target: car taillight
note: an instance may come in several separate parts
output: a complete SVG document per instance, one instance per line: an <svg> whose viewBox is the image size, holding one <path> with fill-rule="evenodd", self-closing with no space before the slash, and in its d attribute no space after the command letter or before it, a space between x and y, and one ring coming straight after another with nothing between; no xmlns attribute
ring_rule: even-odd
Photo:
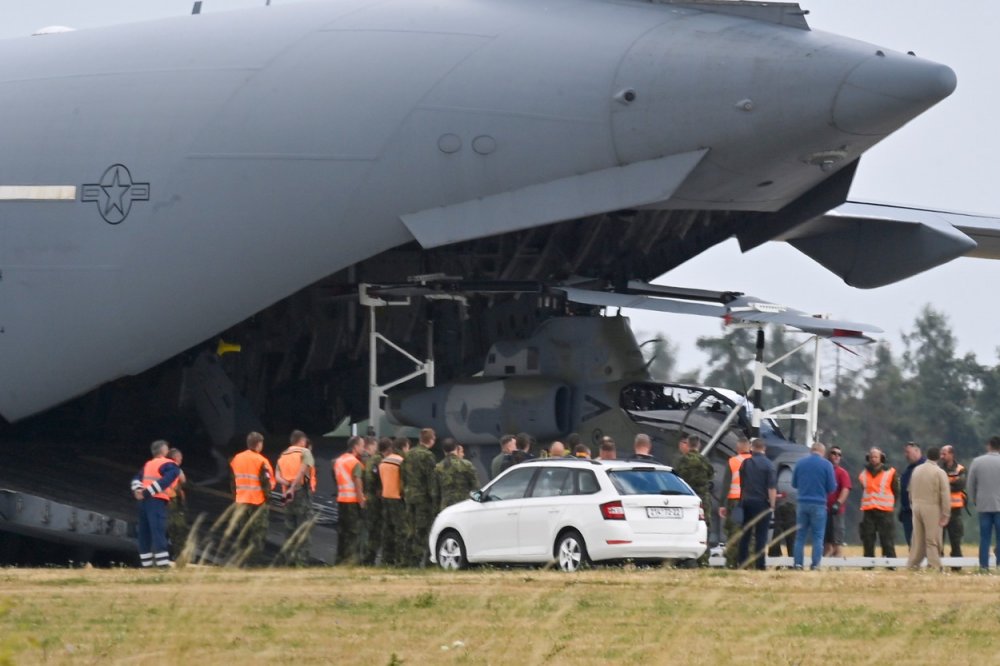
<svg viewBox="0 0 1000 666"><path fill-rule="evenodd" d="M619 500L608 502L600 505L601 514L605 520L625 520L625 512L621 501Z"/></svg>
<svg viewBox="0 0 1000 666"><path fill-rule="evenodd" d="M699 520L701 521L706 521L705 514L703 507L699 506Z"/></svg>

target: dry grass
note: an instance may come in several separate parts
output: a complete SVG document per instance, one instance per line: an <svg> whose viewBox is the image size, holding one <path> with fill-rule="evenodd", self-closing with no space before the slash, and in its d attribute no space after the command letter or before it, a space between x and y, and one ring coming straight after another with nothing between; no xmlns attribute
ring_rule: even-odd
<svg viewBox="0 0 1000 666"><path fill-rule="evenodd" d="M700 664L997 663L1000 658L1000 576L873 571L829 571L825 572L597 569L574 575L532 569L476 570L456 574L371 569L239 570L191 567L165 572L130 570L0 570L0 663L248 664L270 662L367 664Z"/></svg>

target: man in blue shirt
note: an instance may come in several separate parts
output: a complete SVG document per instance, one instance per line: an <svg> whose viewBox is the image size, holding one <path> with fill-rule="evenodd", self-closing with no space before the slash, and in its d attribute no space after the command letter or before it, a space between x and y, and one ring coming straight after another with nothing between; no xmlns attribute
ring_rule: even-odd
<svg viewBox="0 0 1000 666"><path fill-rule="evenodd" d="M819 569L823 551L823 544L827 515L827 496L837 488L832 464L825 458L825 445L816 441L811 448L812 454L799 460L793 471L792 485L798 492L797 514L796 518L797 528L793 557L795 570L803 569L805 544L807 537L812 545L811 570Z"/></svg>
<svg viewBox="0 0 1000 666"><path fill-rule="evenodd" d="M768 530L770 526L771 515L775 508L776 496L776 470L765 454L766 446L763 440L758 438L751 442L751 457L743 461L740 468L741 489L740 504L743 510L743 533L740 540L738 560L741 567L747 565L749 556L749 547L751 536L755 539L754 563L757 569L762 570L766 568L765 556Z"/></svg>

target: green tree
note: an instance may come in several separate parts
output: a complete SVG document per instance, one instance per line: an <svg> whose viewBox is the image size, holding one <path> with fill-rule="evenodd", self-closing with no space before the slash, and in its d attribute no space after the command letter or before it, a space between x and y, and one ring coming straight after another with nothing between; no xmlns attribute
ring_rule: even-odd
<svg viewBox="0 0 1000 666"><path fill-rule="evenodd" d="M661 334L640 344L649 374L654 380L662 382L671 382L676 381L677 345Z"/></svg>
<svg viewBox="0 0 1000 666"><path fill-rule="evenodd" d="M1000 364L990 367L980 366L975 375L980 388L975 397L975 401L977 420L977 429L980 444L991 437L1000 435ZM1000 347L997 351L998 360L1000 358Z"/></svg>
<svg viewBox="0 0 1000 666"><path fill-rule="evenodd" d="M975 426L977 421L975 396L978 392L981 369L972 353L959 357L956 353L956 340L948 324L947 316L927 305L920 313L911 332L903 335L904 344L903 367L910 378L903 391L909 403L910 434L913 439L928 446L949 443L966 450L974 449L978 439Z"/></svg>
<svg viewBox="0 0 1000 666"><path fill-rule="evenodd" d="M863 397L854 404L858 419L857 437L861 450L865 451L874 445L891 452L894 443L901 443L911 439L912 433L910 418L912 410L910 393L905 388L905 382L901 368L895 361L888 343L882 342L877 345L874 359L868 372L868 379L864 388Z"/></svg>
<svg viewBox="0 0 1000 666"><path fill-rule="evenodd" d="M752 364L754 356L755 331L737 328L727 331L723 336L715 337L702 336L697 339L696 344L697 348L708 355L703 383L708 386L723 387L743 393L748 392L752 389Z"/></svg>
<svg viewBox="0 0 1000 666"><path fill-rule="evenodd" d="M867 363L853 363L852 359L859 359L858 353L849 348L835 347L825 358L834 357L832 366L824 366L824 377L829 377L829 381L824 381L824 386L830 387L828 396L821 398L819 405L819 439L829 445L837 444L843 447L856 447L860 439L861 421L859 412L864 396L865 373L868 367Z"/></svg>

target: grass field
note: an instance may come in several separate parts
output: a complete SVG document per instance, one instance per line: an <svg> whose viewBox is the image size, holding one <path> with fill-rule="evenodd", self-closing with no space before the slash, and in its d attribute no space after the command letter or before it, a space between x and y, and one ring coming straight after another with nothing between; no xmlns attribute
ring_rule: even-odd
<svg viewBox="0 0 1000 666"><path fill-rule="evenodd" d="M72 569L0 569L0 663L242 664L272 662L362 664L708 664L749 663L786 664L896 663L979 664L1000 662L1000 576L879 571L769 572L610 568L569 575L537 569L479 570L456 573L364 569L242 570L192 567L167 571Z"/></svg>

